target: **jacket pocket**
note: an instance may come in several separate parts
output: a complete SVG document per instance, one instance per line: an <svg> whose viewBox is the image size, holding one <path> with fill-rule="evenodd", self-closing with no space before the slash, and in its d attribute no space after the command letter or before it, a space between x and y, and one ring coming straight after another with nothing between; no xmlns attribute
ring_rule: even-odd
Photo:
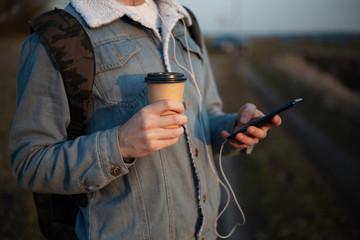
<svg viewBox="0 0 360 240"><path fill-rule="evenodd" d="M99 45L94 48L96 56L96 78L94 84L100 95L101 100L106 106L115 108L113 112L124 122L126 121L134 114L147 104L146 95L146 85L144 81L145 73L143 73L143 69L139 52L141 48L135 43L126 39L118 41L109 42Z"/></svg>
<svg viewBox="0 0 360 240"><path fill-rule="evenodd" d="M103 44L96 46L94 49L96 56L96 72L99 73L122 67L136 54L139 52L140 48L130 41L129 39L113 42L107 42Z"/></svg>

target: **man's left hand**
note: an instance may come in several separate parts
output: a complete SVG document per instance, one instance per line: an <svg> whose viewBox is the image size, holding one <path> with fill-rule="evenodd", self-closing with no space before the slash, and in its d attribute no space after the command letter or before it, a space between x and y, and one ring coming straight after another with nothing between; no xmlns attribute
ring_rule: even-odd
<svg viewBox="0 0 360 240"><path fill-rule="evenodd" d="M221 133L224 139L226 140L235 147L240 148L247 148L259 143L259 141L267 136L267 131L272 127L279 126L281 123L281 119L279 115L275 115L272 119L260 127L251 126L247 129L246 133L238 133L232 140L227 140L227 137L231 134L224 130ZM233 131L234 132L259 119L265 115L257 109L255 105L248 103L241 107L239 111L236 125Z"/></svg>

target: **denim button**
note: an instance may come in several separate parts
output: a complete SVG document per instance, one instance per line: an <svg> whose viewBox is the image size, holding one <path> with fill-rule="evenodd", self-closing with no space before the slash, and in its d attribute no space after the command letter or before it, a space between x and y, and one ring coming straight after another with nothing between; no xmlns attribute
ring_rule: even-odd
<svg viewBox="0 0 360 240"><path fill-rule="evenodd" d="M206 194L204 194L202 198L203 203L206 203L207 197L208 199L208 195Z"/></svg>
<svg viewBox="0 0 360 240"><path fill-rule="evenodd" d="M196 147L195 151L194 155L195 153L195 157L199 157L199 152L201 151L197 148Z"/></svg>
<svg viewBox="0 0 360 240"><path fill-rule="evenodd" d="M112 167L110 171L111 175L116 176L118 176L121 172L121 170L119 166L115 166L113 167Z"/></svg>

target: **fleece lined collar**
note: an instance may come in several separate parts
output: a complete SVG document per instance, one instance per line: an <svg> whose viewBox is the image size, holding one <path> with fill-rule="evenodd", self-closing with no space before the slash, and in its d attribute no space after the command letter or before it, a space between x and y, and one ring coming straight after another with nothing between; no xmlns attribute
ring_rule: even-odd
<svg viewBox="0 0 360 240"><path fill-rule="evenodd" d="M94 28L102 26L112 22L126 15L127 15L134 20L146 26L147 24L146 20L142 19L141 16L137 16L122 3L118 2L115 0L71 0L71 4L73 5L76 10L84 19L89 26L89 27ZM182 5L181 5L175 0L155 0L158 6L159 12L165 21L170 19L168 17L175 18L185 17L187 26L191 25L191 19L189 15Z"/></svg>
<svg viewBox="0 0 360 240"><path fill-rule="evenodd" d="M126 15L135 21L138 22L144 26L154 30L154 32L163 42L163 56L167 71L171 71L168 49L172 30L177 22L184 17L186 26L192 26L192 21L190 16L183 6L178 3L177 0L154 0L157 5L159 14L160 14L162 21L161 25L162 31L162 35L160 36L157 31L146 19L132 11L123 4L118 2L115 0L71 0L71 3L76 10L84 19L90 28L96 28L110 23Z"/></svg>

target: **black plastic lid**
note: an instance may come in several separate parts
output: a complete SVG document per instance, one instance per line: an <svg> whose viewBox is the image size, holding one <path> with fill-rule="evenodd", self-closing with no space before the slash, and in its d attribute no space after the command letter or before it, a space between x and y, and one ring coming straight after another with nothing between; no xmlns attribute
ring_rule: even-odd
<svg viewBox="0 0 360 240"><path fill-rule="evenodd" d="M154 73L149 73L145 78L145 82L150 83L175 83L184 82L188 79L187 78L183 73L169 72L156 72Z"/></svg>

